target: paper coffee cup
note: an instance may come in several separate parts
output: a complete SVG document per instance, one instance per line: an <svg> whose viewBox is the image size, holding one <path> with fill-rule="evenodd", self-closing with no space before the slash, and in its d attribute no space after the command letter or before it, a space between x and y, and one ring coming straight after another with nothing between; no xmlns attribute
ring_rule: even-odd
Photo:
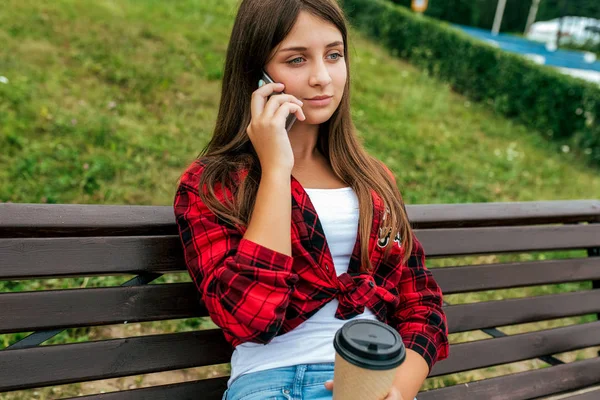
<svg viewBox="0 0 600 400"><path fill-rule="evenodd" d="M389 393L392 386L397 368L405 360L406 354L405 347L398 332L386 324L373 320L355 320L345 324L336 333L334 340L334 345L336 352L334 374L333 400L383 400Z"/></svg>

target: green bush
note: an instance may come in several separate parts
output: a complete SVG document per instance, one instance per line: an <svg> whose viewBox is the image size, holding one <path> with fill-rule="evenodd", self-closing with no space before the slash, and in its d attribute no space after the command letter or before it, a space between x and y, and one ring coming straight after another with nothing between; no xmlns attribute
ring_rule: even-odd
<svg viewBox="0 0 600 400"><path fill-rule="evenodd" d="M416 66L423 68L433 75L449 83L455 90L481 102L487 102L498 112L521 121L561 144L580 150L593 165L600 166L600 129L596 119L600 114L600 89L597 85L565 75L548 67L538 65L520 56L508 53L476 40L444 23L419 15L384 0L341 0L352 24L390 49L393 54L407 59Z"/></svg>

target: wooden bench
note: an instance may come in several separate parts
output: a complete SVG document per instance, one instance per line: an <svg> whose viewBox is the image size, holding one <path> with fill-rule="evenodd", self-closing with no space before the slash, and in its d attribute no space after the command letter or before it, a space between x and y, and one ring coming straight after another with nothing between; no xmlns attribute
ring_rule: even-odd
<svg viewBox="0 0 600 400"><path fill-rule="evenodd" d="M112 287L4 293L0 293L0 334L38 331L0 352L0 392L10 391L227 363L232 352L218 329L42 346L37 345L65 328L198 317L207 315L191 283L147 285L162 274L185 271L181 248L171 207L132 206L0 204L0 280L44 279L81 276L134 274L138 276L118 287ZM569 282L589 282L586 290L540 296L446 306L450 333L481 330L493 338L451 345L451 356L434 367L431 377L539 358L552 366L423 392L418 400L459 399L530 399L589 388L600 383L600 356L564 363L554 355L600 345L600 321L594 321L506 336L499 327L567 317L600 313L600 200L546 202L408 206L408 212L430 260L468 255L515 253L578 249L581 257L558 260L518 262L431 268L446 295ZM220 399L226 384L226 377L87 396L96 399ZM568 397L579 400L600 398L600 389Z"/></svg>

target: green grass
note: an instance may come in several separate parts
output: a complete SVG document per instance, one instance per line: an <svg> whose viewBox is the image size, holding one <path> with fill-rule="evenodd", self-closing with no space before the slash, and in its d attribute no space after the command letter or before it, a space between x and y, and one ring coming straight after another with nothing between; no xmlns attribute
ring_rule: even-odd
<svg viewBox="0 0 600 400"><path fill-rule="evenodd" d="M0 85L0 198L1 202L136 204L171 205L179 175L209 139L217 113L224 56L237 2L233 0L182 0L175 2L152 0L53 1L9 0L3 2L0 14L0 75L9 81ZM576 199L598 199L600 195L600 176L567 148L560 154L537 133L495 114L487 104L474 103L403 61L393 58L385 50L352 30L351 41L353 119L369 152L384 161L394 171L407 204ZM125 276L0 282L0 292L117 285L129 279ZM449 296L448 300L457 303L571 291L589 286L584 283L538 287L508 291ZM121 329L132 335L211 327L208 320L186 320L136 324ZM505 256L468 257L450 260L430 260L430 266L563 257L582 254L568 252ZM53 398L87 392L81 385L71 385L4 395L3 399ZM100 339L116 331L112 327L71 329L51 340L48 344ZM428 387L435 387L512 369L508 366L429 381ZM162 278L158 283L190 281L185 273ZM0 335L0 343L8 345L24 335ZM479 338L475 332L452 338L457 341ZM126 385L142 385L144 378L137 378ZM200 371L201 376L211 375L214 371ZM568 320L580 323L590 317Z"/></svg>
<svg viewBox="0 0 600 400"><path fill-rule="evenodd" d="M157 1L61 1L46 3L8 0L0 16L0 74L10 81L0 85L0 189L0 201L66 203L171 204L177 177L209 139L217 111L222 64L235 7L235 1L180 1L175 4ZM397 176L408 203L441 203L525 200L598 198L600 187L599 171L586 168L570 153L556 154L540 135L492 113L485 104L475 104L402 61L390 57L384 50L352 31L351 56L353 63L353 116L369 151L387 163Z"/></svg>

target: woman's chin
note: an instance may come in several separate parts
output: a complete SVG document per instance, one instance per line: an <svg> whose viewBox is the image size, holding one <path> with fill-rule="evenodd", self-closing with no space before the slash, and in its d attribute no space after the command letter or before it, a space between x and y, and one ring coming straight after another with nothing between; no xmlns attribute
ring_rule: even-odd
<svg viewBox="0 0 600 400"><path fill-rule="evenodd" d="M318 110L320 111L313 112L307 115L305 113L306 119L307 120L302 121L298 121L303 124L310 125L316 125L321 124L326 122L330 119L333 114L334 113L327 110Z"/></svg>

